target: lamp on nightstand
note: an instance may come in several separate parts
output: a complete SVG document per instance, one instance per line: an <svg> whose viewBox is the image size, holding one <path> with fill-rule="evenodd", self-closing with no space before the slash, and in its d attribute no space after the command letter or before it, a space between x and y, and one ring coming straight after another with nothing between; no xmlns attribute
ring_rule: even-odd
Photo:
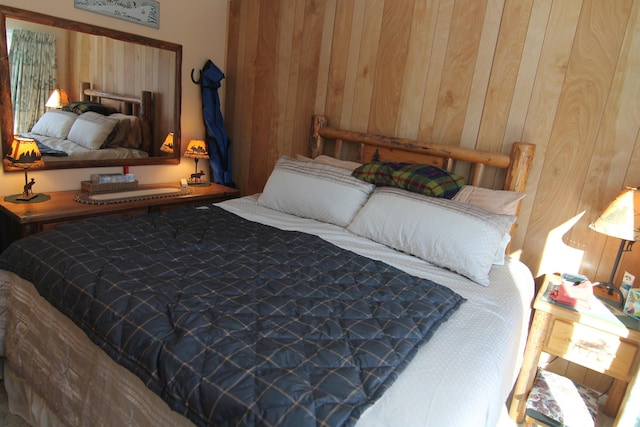
<svg viewBox="0 0 640 427"><path fill-rule="evenodd" d="M201 181L201 177L205 175L204 171L198 169L198 163L199 159L209 159L209 156L205 140L191 139L184 153L184 157L194 158L195 162L195 173L191 175L188 181L189 185L205 185Z"/></svg>
<svg viewBox="0 0 640 427"><path fill-rule="evenodd" d="M65 105L69 103L68 95L65 90L61 89L54 89L52 92L45 105L46 107L58 109Z"/></svg>
<svg viewBox="0 0 640 427"><path fill-rule="evenodd" d="M619 194L609 205L604 211L589 227L594 230L605 235L621 239L621 241L611 274L608 282L599 282L594 285L606 287L611 296L615 290L618 292L621 304L624 304L624 299L618 288L613 283L622 253L625 251L631 251L632 247L636 240L640 239L640 191L636 188L632 188L628 187Z"/></svg>
<svg viewBox="0 0 640 427"><path fill-rule="evenodd" d="M11 167L22 168L25 174L25 183L22 194L14 198L19 201L30 201L38 195L33 193L32 188L36 181L32 178L28 182L27 169L34 168L39 168L45 165L42 159L41 154L34 139L22 137L15 135L10 152L6 157L5 162L9 163Z"/></svg>

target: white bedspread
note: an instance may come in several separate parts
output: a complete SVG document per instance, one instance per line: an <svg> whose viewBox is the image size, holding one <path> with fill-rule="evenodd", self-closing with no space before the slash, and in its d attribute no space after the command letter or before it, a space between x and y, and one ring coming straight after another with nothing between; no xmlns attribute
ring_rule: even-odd
<svg viewBox="0 0 640 427"><path fill-rule="evenodd" d="M480 426L495 427L505 410L505 402L517 375L524 347L534 287L532 275L526 266L518 261L507 259L505 266L495 266L490 274L491 286L484 287L454 273L354 235L340 227L279 213L256 205L257 195L219 203L221 207L248 219L285 229L313 233L339 246L372 258L379 259L417 276L426 277L454 289L468 300L419 351L413 361L377 402L365 412L357 423L357 427L426 426ZM13 339L6 343L20 348L16 357L43 353L40 364L50 365L47 369L59 372L57 378L50 378L48 388L66 389L71 397L61 398L58 407L80 407L87 419L105 419L105 406L112 406L111 423L116 420L146 418L140 425L156 425L162 419L175 425L190 425L186 419L169 421L168 406L144 387L138 379L109 359L77 328L70 338L63 338L61 333L37 338L45 348L38 350L21 341L22 333L11 334ZM45 413L43 406L52 405L37 398L23 398L24 391L14 392L10 390L10 401L14 400L15 407L22 406L33 423L46 425L51 418L32 412ZM43 307L30 292L15 291L16 304L24 306L22 318L13 320L24 327ZM91 359L90 363L72 376L68 376L67 362L74 353ZM39 324L61 328L76 327L67 319L61 319L53 313L44 314ZM0 291L5 291L7 286L24 286L23 281L12 279L10 273L0 272ZM98 374L100 386L77 392L87 380L81 378ZM137 408L142 415L127 414L126 403L139 401ZM6 383L30 389L12 374ZM126 394L123 399L104 391L110 389ZM54 362L53 352L62 355L59 362ZM94 408L96 401L102 402L99 408ZM0 330L5 326L2 318Z"/></svg>

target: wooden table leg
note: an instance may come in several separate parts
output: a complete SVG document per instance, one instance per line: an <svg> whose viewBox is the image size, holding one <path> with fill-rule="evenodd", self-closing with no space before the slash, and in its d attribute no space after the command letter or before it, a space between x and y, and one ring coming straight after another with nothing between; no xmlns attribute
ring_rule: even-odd
<svg viewBox="0 0 640 427"><path fill-rule="evenodd" d="M603 413L610 417L616 417L622 400L625 394L627 386L627 383L615 378L609 390L607 399L603 407Z"/></svg>
<svg viewBox="0 0 640 427"><path fill-rule="evenodd" d="M533 321L531 326L523 359L523 363L514 390L509 413L511 419L519 423L523 422L528 394L534 382L540 355L542 351L543 342L546 336L551 317L548 313L537 310L534 315Z"/></svg>

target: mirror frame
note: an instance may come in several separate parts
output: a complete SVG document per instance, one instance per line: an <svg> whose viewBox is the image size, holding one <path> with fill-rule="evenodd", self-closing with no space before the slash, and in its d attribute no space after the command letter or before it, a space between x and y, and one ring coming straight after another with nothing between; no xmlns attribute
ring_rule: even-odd
<svg viewBox="0 0 640 427"><path fill-rule="evenodd" d="M10 18L106 37L114 39L171 51L176 55L175 73L176 79L174 98L174 151L173 156L129 159L115 159L68 161L57 161L46 165L40 169L61 169L124 166L174 164L180 163L181 107L182 78L181 74L182 64L182 45L88 24L3 5L0 5L0 31L3 35L0 39L0 136L2 142L2 152L3 158L10 150L13 138L13 119L10 87L10 73L6 35L6 19ZM21 171L23 169L4 166L4 171Z"/></svg>

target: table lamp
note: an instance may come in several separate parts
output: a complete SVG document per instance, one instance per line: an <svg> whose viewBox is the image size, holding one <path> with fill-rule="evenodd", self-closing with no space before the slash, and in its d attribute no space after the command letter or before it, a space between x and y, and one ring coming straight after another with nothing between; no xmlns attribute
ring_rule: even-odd
<svg viewBox="0 0 640 427"><path fill-rule="evenodd" d="M36 181L32 178L28 182L27 170L31 168L39 168L45 165L42 159L41 154L34 139L22 137L15 135L10 152L7 156L8 161L12 167L23 168L25 175L25 183L22 194L15 198L16 200L23 201L30 201L38 195L33 193L32 188Z"/></svg>
<svg viewBox="0 0 640 427"><path fill-rule="evenodd" d="M168 133L165 139L160 148L160 151L171 154L174 152L174 136L173 132L169 132L171 133Z"/></svg>
<svg viewBox="0 0 640 427"><path fill-rule="evenodd" d="M69 103L69 99L67 94L65 90L61 89L54 89L52 92L45 105L46 107L58 109L65 105Z"/></svg>
<svg viewBox="0 0 640 427"><path fill-rule="evenodd" d="M618 288L613 283L620 259L624 251L631 251L632 247L636 240L640 239L640 191L636 188L630 188L628 187L621 192L607 207L604 211L589 227L593 230L611 237L619 238L621 241L610 277L608 282L599 282L594 285L606 287L610 296L616 290L622 304L624 304L624 299Z"/></svg>
<svg viewBox="0 0 640 427"><path fill-rule="evenodd" d="M195 173L190 176L188 183L194 185L192 184L200 183L201 177L205 175L204 171L198 169L198 163L199 159L208 159L209 156L205 140L191 139L184 153L184 156L190 158L194 158L195 162Z"/></svg>

